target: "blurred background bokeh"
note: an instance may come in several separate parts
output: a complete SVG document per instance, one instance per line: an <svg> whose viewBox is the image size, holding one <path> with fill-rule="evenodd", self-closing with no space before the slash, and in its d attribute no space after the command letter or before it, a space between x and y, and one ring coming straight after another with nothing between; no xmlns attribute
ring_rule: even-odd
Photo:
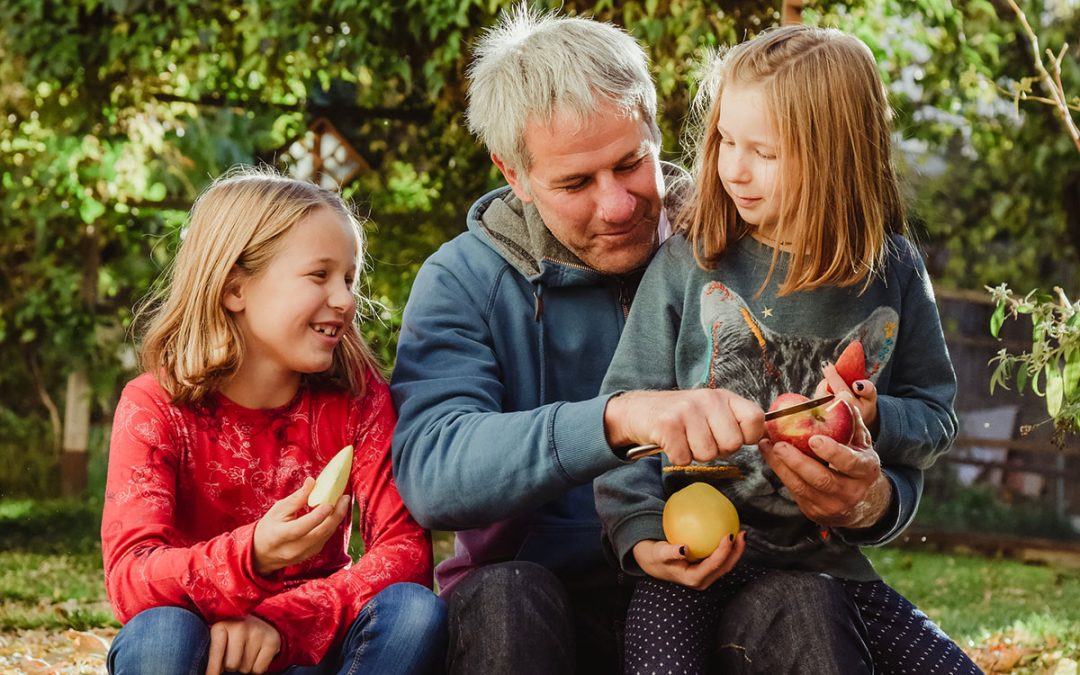
<svg viewBox="0 0 1080 675"><path fill-rule="evenodd" d="M211 179L237 163L270 163L291 174L339 186L366 219L369 251L364 329L388 368L392 366L396 332L414 274L427 255L462 229L470 201L500 182L498 174L463 124L469 45L508 3L501 0L4 0L0 13L0 500L73 498L92 507L102 499L110 417L123 383L135 374L137 334L131 324L133 308L160 277L178 243L190 203ZM1018 291L1059 286L1076 298L1080 244L1080 150L1040 81L1033 55L1048 47L1060 63L1059 85L1077 106L1080 2L1073 0L893 0L848 2L756 0L604 0L540 4L621 24L647 46L659 92L665 159L685 162L683 137L696 66L704 54L786 20L836 26L857 34L876 54L896 111L897 143L914 236L927 258L961 385L958 406L964 425L956 451L932 473L920 524L1064 539L1075 538L1080 519L1080 470L1073 437L1055 444L1041 398L999 388L991 395L989 360L1001 349L1030 350L1030 323L1009 321L998 340L988 334L993 305L984 287L1005 284ZM1033 30L1025 30L1016 9L1022 9Z"/></svg>

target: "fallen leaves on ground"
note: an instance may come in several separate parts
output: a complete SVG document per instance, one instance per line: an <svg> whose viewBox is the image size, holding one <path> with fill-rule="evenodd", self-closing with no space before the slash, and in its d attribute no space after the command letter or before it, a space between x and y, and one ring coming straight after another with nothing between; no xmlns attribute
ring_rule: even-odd
<svg viewBox="0 0 1080 675"><path fill-rule="evenodd" d="M78 631L70 629L64 631L28 630L13 632L0 632L0 675L80 675L105 673L105 658L110 643L117 631L112 628L89 631Z"/></svg>
<svg viewBox="0 0 1080 675"><path fill-rule="evenodd" d="M969 645L965 648L966 652L987 675L1007 674L1058 675L1078 675L1078 666L1076 658L1080 657L1074 646L1062 646L1054 635L1036 638L1021 631L1013 630L991 635L983 642Z"/></svg>
<svg viewBox="0 0 1080 675"><path fill-rule="evenodd" d="M0 675L81 675L105 673L105 658L110 643L117 631L114 627L89 631L67 630L63 631L27 630L12 632L0 632ZM1078 675L1077 654L1074 649L1066 649L1052 636L1043 638L1041 642L1021 633L1012 631L992 635L981 643L967 645L964 650L987 674Z"/></svg>

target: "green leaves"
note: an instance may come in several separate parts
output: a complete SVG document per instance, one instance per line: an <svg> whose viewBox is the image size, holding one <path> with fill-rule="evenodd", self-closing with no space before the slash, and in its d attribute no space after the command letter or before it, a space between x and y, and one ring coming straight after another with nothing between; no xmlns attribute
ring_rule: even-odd
<svg viewBox="0 0 1080 675"><path fill-rule="evenodd" d="M1060 413L1064 397L1064 385L1059 363L1055 360L1045 366L1046 376L1046 389L1045 394L1048 412L1051 418L1056 418Z"/></svg>
<svg viewBox="0 0 1080 675"><path fill-rule="evenodd" d="M990 332L993 337L997 338L1004 322L1005 302L998 302L996 308L991 317L990 324Z"/></svg>
<svg viewBox="0 0 1080 675"><path fill-rule="evenodd" d="M91 197L86 197L82 202L79 209L79 214L85 224L92 225L99 217L105 213L106 209L104 205Z"/></svg>
<svg viewBox="0 0 1080 675"><path fill-rule="evenodd" d="M1033 290L1023 297L1014 296L1005 284L989 289L996 304L990 323L991 334L998 338L1006 318L1030 317L1031 325L1031 350L1012 355L1004 348L989 362L994 367L990 383L991 394L999 387L1006 388L1015 371L1017 388L1022 391L1027 385L1036 396L1044 397L1048 415L1059 434L1067 431L1080 432L1080 303L1072 303L1060 287L1055 288L1055 296Z"/></svg>

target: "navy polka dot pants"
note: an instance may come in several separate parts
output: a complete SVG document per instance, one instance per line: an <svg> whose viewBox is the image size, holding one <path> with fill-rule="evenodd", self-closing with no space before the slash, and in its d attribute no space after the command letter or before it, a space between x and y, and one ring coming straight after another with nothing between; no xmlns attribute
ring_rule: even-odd
<svg viewBox="0 0 1080 675"><path fill-rule="evenodd" d="M697 591L672 583L649 578L638 581L628 613L625 638L624 672L636 675L710 673L859 673L968 675L982 672L953 641L920 610L882 581L857 582L808 573L777 572L740 564L705 591ZM754 606L754 602L768 602L771 612ZM757 585L767 589L754 598ZM787 585L769 583L777 577ZM727 604L738 593L738 600Z"/></svg>

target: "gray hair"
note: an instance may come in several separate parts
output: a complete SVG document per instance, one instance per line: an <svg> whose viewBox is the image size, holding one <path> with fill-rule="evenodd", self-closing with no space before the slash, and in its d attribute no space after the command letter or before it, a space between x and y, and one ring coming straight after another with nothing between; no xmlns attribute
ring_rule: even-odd
<svg viewBox="0 0 1080 675"><path fill-rule="evenodd" d="M468 72L471 82L468 94L467 120L469 129L489 150L516 170L528 170L531 161L524 143L524 128L531 119L550 125L557 113L571 113L584 122L604 103L610 103L629 114L637 109L650 126L657 144L661 137L656 122L656 90L648 68L648 57L638 42L623 30L609 23L530 10L525 2L503 12L497 24L483 33L476 46L473 61Z"/></svg>

